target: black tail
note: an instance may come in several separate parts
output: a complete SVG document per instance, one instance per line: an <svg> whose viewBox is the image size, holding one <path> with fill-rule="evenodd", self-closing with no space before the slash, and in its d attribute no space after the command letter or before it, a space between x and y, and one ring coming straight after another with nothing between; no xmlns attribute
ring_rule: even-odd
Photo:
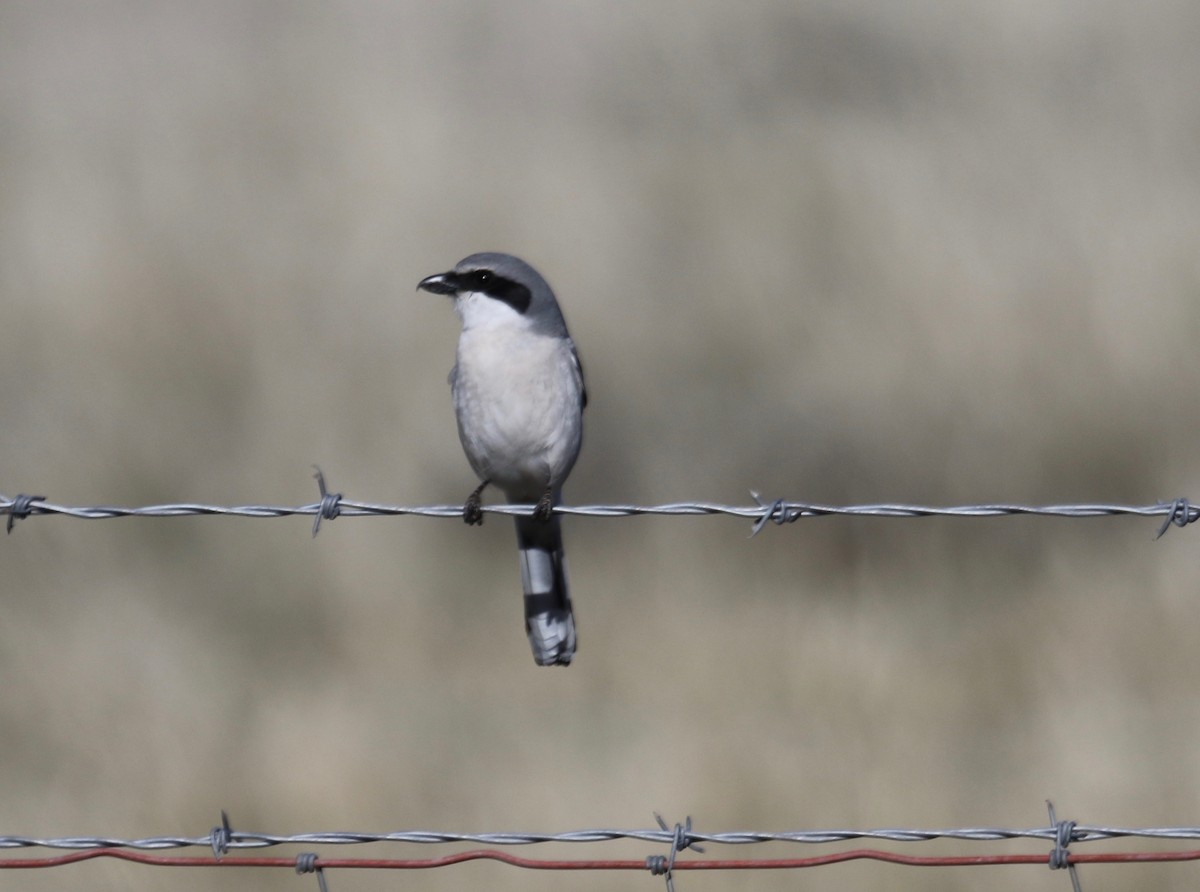
<svg viewBox="0 0 1200 892"><path fill-rule="evenodd" d="M526 517L515 517L522 580L524 591L526 628L534 658L538 665L568 665L573 657L576 645L576 633L570 598L559 516L555 515L544 521Z"/></svg>

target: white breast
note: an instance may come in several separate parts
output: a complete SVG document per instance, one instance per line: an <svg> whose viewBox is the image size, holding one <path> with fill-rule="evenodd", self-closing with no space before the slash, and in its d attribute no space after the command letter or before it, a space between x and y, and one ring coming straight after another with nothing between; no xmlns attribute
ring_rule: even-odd
<svg viewBox="0 0 1200 892"><path fill-rule="evenodd" d="M520 324L472 327L460 335L453 392L460 439L472 467L480 478L493 481L512 501L536 501L548 486L557 490L569 473L579 452L581 437L581 384L569 339L535 334Z"/></svg>

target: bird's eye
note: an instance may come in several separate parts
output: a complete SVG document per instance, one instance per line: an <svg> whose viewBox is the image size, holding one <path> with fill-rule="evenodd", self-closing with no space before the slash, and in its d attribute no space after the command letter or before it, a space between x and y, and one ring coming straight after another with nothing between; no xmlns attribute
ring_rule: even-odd
<svg viewBox="0 0 1200 892"><path fill-rule="evenodd" d="M488 270L478 270L472 275L473 284L477 286L486 286L493 278L493 273Z"/></svg>

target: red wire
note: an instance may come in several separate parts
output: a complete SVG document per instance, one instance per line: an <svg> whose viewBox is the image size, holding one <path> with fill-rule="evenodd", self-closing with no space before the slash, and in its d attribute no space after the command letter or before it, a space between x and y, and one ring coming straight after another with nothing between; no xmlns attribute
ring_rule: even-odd
<svg viewBox="0 0 1200 892"><path fill-rule="evenodd" d="M1021 854L966 856L913 856L879 850L857 849L848 851L804 858L681 860L675 862L673 870L742 870L791 869L821 866L857 860L871 860L909 866L934 867L1034 864L1048 865L1048 854ZM317 858L313 868L418 869L438 868L475 860L492 860L522 868L542 870L648 870L645 860L551 860L527 858L496 850L474 850L434 858L414 859ZM99 858L109 858L157 866L190 867L296 867L296 858L243 856L226 856L217 861L213 858L163 855L112 848L100 848L41 858L0 858L0 869L21 869L59 866ZM1173 862L1200 860L1200 850L1183 851L1108 853L1070 853L1069 860L1071 864Z"/></svg>

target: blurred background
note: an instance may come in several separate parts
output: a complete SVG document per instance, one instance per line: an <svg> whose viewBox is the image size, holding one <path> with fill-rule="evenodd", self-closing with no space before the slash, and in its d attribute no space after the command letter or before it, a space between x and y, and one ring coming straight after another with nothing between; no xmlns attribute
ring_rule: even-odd
<svg viewBox="0 0 1200 892"><path fill-rule="evenodd" d="M446 382L458 329L450 304L414 286L475 250L509 250L537 265L556 289L589 373L585 449L565 495L574 504L777 498L833 503L1132 502L1200 496L1196 347L1200 320L1200 5L1164 0L1144 4L838 0L660 3L166 3L6 3L0 7L0 492L43 494L62 504L312 504L314 463L347 498L406 505L460 503L476 482L458 446ZM568 519L566 526L581 649L569 670L535 668L524 636L513 532L507 520L338 519L311 539L310 520L33 518L1 541L4 605L0 629L0 832L33 836L205 834L227 808L235 829L283 834L327 830L551 831L653 825L653 811L703 831L1045 825L1047 797L1063 819L1130 827L1200 824L1200 722L1196 531L1176 530L1153 542L1158 519L808 520L746 538L751 524L728 518ZM919 870L863 863L795 873L680 874L681 889L1066 889L1067 877L1039 868ZM8 877L25 889L306 889L315 882L287 871L175 871L100 861ZM662 880L639 874L545 874L481 864L415 874L333 871L331 889L660 889ZM1197 866L1083 867L1083 888L1195 889ZM652 845L521 850L528 856L644 858ZM1046 844L901 845L910 854L1049 850ZM813 855L811 848L710 848L712 857ZM326 856L429 854L413 848L318 850Z"/></svg>

